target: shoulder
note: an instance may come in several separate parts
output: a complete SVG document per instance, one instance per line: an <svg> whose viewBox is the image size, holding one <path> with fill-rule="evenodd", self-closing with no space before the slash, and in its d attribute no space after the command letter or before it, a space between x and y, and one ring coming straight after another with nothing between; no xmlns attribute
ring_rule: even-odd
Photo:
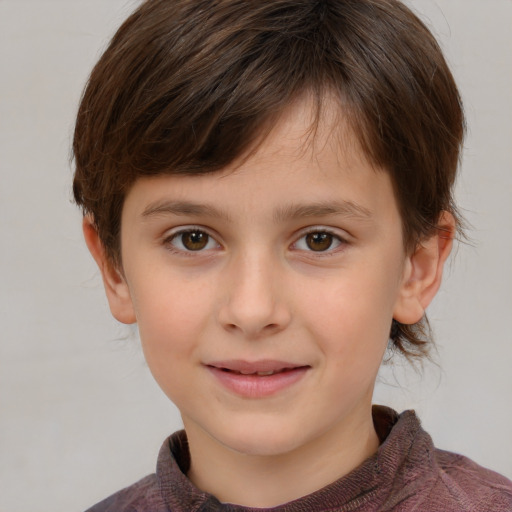
<svg viewBox="0 0 512 512"><path fill-rule="evenodd" d="M434 453L438 468L435 483L431 490L430 495L431 500L436 501L438 496L450 496L453 501L459 508L452 510L463 510L472 511L491 510L499 512L512 511L512 482L505 477L489 469L483 467L466 457L458 454L442 450L435 449Z"/></svg>
<svg viewBox="0 0 512 512"><path fill-rule="evenodd" d="M380 437L385 438L377 454L377 465L382 478L380 485L382 492L386 497L379 510L390 512L404 512L414 510L425 512L512 512L512 482L505 477L481 466L464 456L436 448L433 443L432 439L422 427L414 411L406 411L400 415L381 407L374 410L374 420L381 431Z"/></svg>
<svg viewBox="0 0 512 512"><path fill-rule="evenodd" d="M162 501L157 478L155 474L151 474L130 486L121 490L90 508L85 512L163 512L168 510Z"/></svg>

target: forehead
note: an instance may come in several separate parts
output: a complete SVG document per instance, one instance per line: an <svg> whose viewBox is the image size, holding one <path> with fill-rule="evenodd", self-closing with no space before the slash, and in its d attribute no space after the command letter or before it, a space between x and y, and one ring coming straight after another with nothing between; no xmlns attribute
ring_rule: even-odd
<svg viewBox="0 0 512 512"><path fill-rule="evenodd" d="M315 99L312 95L306 94L299 97L288 106L262 130L264 136L259 139L257 144L230 167L235 170L244 163L247 159L251 158L253 163L284 154L291 162L298 160L315 159L329 155L336 156L343 161L343 167L357 165L363 161L367 164L371 164L363 150L351 123L352 118L343 106L340 100L334 99L332 94L325 93L321 99Z"/></svg>
<svg viewBox="0 0 512 512"><path fill-rule="evenodd" d="M139 179L127 195L124 209L144 218L167 214L223 218L231 220L245 216L252 218L260 216L282 221L300 217L340 214L369 219L374 215L383 217L383 211L397 215L395 198L388 173L371 165L361 149L354 133L337 108L323 108L320 116L310 102L303 100L286 109L259 144L236 162L224 169L215 173L196 175L168 175Z"/></svg>

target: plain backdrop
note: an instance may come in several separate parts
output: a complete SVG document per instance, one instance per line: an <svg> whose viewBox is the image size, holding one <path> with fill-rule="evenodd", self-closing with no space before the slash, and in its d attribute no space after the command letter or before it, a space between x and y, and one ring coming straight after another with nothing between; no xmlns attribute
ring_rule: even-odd
<svg viewBox="0 0 512 512"><path fill-rule="evenodd" d="M78 100L89 72L116 28L138 2L131 0L0 0L0 427L0 512L77 512L154 470L158 450L165 437L180 426L179 414L151 379L142 357L135 330L116 324L110 316L97 270L82 241L79 213L71 202L70 142ZM460 244L447 272L443 288L429 312L436 334L439 365L428 365L420 375L400 364L383 369L374 400L400 409L415 408L438 447L458 451L512 478L512 338L510 326L512 315L512 0L411 0L411 4L437 35L455 74L465 102L469 126L457 196L471 227L472 246Z"/></svg>

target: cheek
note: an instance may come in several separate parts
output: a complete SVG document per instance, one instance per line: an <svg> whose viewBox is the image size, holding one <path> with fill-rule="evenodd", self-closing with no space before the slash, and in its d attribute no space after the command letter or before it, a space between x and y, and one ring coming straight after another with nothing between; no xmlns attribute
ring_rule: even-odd
<svg viewBox="0 0 512 512"><path fill-rule="evenodd" d="M206 323L210 317L210 301L208 296L186 282L175 279L164 281L161 277L157 280L145 279L143 287L134 287L134 302L142 347L147 364L155 380L170 400L177 404L192 402L201 394L194 391L193 373L200 360L199 351Z"/></svg>
<svg viewBox="0 0 512 512"><path fill-rule="evenodd" d="M389 276L366 270L349 275L340 275L337 279L333 278L322 286L310 288L308 299L301 307L307 324L312 331L326 357L334 355L339 357L340 364L345 364L349 361L352 366L359 366L359 363L373 359L379 363L388 341L389 330L391 325L394 300L397 288Z"/></svg>
<svg viewBox="0 0 512 512"><path fill-rule="evenodd" d="M142 344L148 363L153 365L172 364L181 356L185 357L192 353L199 338L199 334L208 320L211 301L205 287L183 279L173 278L163 279L161 275L154 276L145 276L141 286L134 286L132 295Z"/></svg>

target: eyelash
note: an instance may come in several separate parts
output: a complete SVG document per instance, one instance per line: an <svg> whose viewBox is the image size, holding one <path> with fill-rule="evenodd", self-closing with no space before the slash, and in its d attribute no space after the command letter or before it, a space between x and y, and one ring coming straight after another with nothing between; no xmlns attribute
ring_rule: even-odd
<svg viewBox="0 0 512 512"><path fill-rule="evenodd" d="M206 245L210 244L211 241L215 241L218 248L220 246L213 236L210 235L204 228L193 226L187 228L179 230L171 234L165 238L164 243L169 250L173 253L186 256L193 256L199 253L204 252L204 248L199 250L191 250L184 247L182 248L178 248L173 245L173 241L177 240L181 240L181 244L183 247L183 242L181 237L187 234L192 233L197 233L202 235L206 235L207 239Z"/></svg>
<svg viewBox="0 0 512 512"><path fill-rule="evenodd" d="M206 248L211 241L215 242L217 249L220 245L213 236L208 233L204 228L192 226L187 228L178 230L165 238L164 243L171 252L177 254L189 257L213 248ZM328 228L317 227L301 233L300 235L292 245L292 247L296 247L299 243L309 235L316 234L325 234L331 237L331 243L327 249L323 251L316 251L309 249L297 249L314 254L319 257L331 256L337 253L341 250L348 244L347 240ZM182 237L190 233L195 233L208 236L205 247L197 250L191 250L184 247ZM179 240L183 248L178 248L172 243L176 240ZM332 244L336 244L333 249Z"/></svg>
<svg viewBox="0 0 512 512"><path fill-rule="evenodd" d="M316 234L325 234L331 236L331 243L327 249L323 251L315 251L311 249L298 249L313 254L318 257L323 257L332 256L344 249L342 248L348 244L347 240L332 230L327 228L320 227L316 227L303 232L300 236L292 245L295 246L309 235ZM334 248L331 245L336 244Z"/></svg>

